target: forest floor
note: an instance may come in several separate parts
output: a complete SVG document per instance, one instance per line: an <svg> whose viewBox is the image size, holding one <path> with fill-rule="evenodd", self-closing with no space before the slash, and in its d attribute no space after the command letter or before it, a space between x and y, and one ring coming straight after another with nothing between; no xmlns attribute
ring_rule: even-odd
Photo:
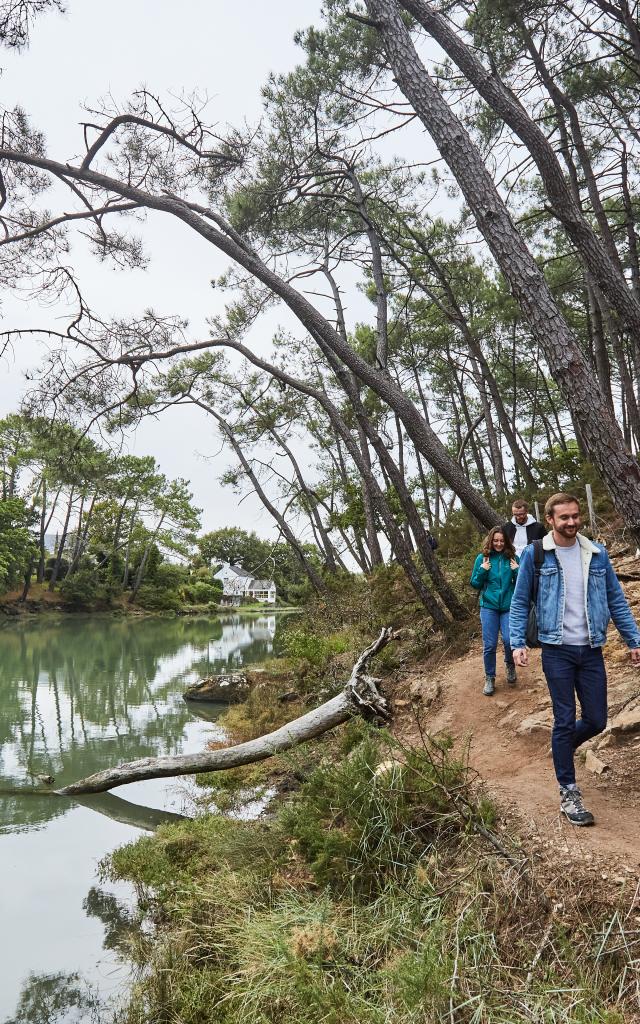
<svg viewBox="0 0 640 1024"><path fill-rule="evenodd" d="M559 812L558 786L554 776L550 745L552 712L539 651L530 652L528 668L518 670L517 686L507 686L500 650L495 697L487 698L481 693L484 681L481 640L478 634L468 652L452 661L414 666L398 678L393 686L394 734L409 746L419 744L421 731L450 733L459 749L466 748L469 763L494 799L519 820L521 834L533 848L569 858L573 871L591 875L598 884L637 885L640 874L640 670L631 667L628 651L613 627L605 650L609 695L609 727L623 711L627 731L612 730L584 745L576 754L577 779L587 806L596 818L595 828L572 827ZM640 579L622 582L636 618L640 622Z"/></svg>

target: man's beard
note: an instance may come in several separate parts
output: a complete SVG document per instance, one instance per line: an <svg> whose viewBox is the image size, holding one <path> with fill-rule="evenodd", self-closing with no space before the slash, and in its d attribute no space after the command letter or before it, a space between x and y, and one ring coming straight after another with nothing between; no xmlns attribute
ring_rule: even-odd
<svg viewBox="0 0 640 1024"><path fill-rule="evenodd" d="M578 531L578 526L573 525L571 526L565 525L560 527L556 527L556 531L562 536L569 537L575 536Z"/></svg>

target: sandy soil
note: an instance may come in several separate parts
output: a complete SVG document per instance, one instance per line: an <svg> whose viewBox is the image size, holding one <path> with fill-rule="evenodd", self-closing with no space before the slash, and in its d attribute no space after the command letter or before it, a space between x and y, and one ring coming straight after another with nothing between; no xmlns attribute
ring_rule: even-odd
<svg viewBox="0 0 640 1024"><path fill-rule="evenodd" d="M550 753L551 706L538 652L531 652L529 668L519 670L516 687L506 685L503 665L499 664L495 697L487 698L481 693L484 681L479 639L467 655L438 669L417 668L398 681L394 697L397 735L408 743L419 740L416 719L419 714L430 733L445 731L454 737L458 745L469 744L469 762L500 804L516 811L525 833L537 847L546 847L566 856L568 865L579 862L585 868L620 885L635 882L640 872L640 733L627 735L594 752L607 767L600 776L586 769L582 756L577 756L577 779L588 807L597 819L595 828L577 828L568 824L559 813L558 789ZM607 648L610 702L610 713L614 713L640 692L640 671L631 668L628 656L616 638Z"/></svg>

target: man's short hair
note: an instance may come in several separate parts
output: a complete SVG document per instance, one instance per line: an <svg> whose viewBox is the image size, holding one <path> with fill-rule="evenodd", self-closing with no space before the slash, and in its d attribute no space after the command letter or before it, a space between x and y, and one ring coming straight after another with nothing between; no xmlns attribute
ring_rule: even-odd
<svg viewBox="0 0 640 1024"><path fill-rule="evenodd" d="M560 492L551 496L546 502L544 511L545 517L553 517L553 513L556 506L563 504L571 504L575 503L580 509L580 504L579 500L575 495L564 492Z"/></svg>
<svg viewBox="0 0 640 1024"><path fill-rule="evenodd" d="M512 501L512 508L523 509L527 511L529 510L529 505L527 501L523 499L519 498Z"/></svg>

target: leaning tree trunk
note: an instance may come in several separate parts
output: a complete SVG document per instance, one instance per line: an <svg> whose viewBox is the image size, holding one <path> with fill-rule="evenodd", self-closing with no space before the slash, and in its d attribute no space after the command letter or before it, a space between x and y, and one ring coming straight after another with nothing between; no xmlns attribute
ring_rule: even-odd
<svg viewBox="0 0 640 1024"><path fill-rule="evenodd" d="M86 162L79 166L52 160L42 155L0 148L0 159L27 166L34 166L66 180L78 181L90 187L96 186L132 201L143 208L158 210L169 214L185 224L261 282L275 295L280 297L300 322L312 334L320 334L340 359L395 412L399 415L413 443L476 519L489 528L499 523L499 516L466 477L437 435L424 420L411 398L383 372L372 366L341 338L329 321L297 290L263 261L255 250L218 214L212 217L211 212L180 198L148 192L138 186L94 170Z"/></svg>
<svg viewBox="0 0 640 1024"><path fill-rule="evenodd" d="M261 761L325 733L357 714L386 720L389 716L387 702L377 689L378 680L367 673L369 661L395 637L391 628L384 628L377 639L360 655L342 692L319 707L269 734L233 747L193 754L142 759L102 771L56 791L61 795L71 796L103 792L132 782L223 770Z"/></svg>
<svg viewBox="0 0 640 1024"><path fill-rule="evenodd" d="M607 251L606 246L584 216L569 187L553 146L517 98L495 72L485 68L472 47L466 45L449 21L427 0L399 0L401 4L439 44L496 114L509 126L525 145L537 165L554 213L563 226L584 263L632 335L640 336L640 302L629 288L619 267ZM394 24L401 23L405 32L396 4L385 0L365 0L371 17L385 23L382 29L387 46L388 27L391 23L388 11L393 10ZM398 68L393 57L392 65L397 73Z"/></svg>
<svg viewBox="0 0 640 1024"><path fill-rule="evenodd" d="M462 621L468 617L468 612L442 571L428 539L424 525L406 484L404 474L391 456L371 419L367 415L360 397L357 381L318 338L319 344L335 373L353 409L361 431L368 439L377 455L381 466L387 474L396 492L409 526L413 532L421 559L430 576L441 599L454 618Z"/></svg>
<svg viewBox="0 0 640 1024"><path fill-rule="evenodd" d="M551 372L559 384L591 458L607 487L618 511L628 524L635 539L640 543L640 466L629 450L575 338L559 310L543 274L514 224L478 151L458 117L450 108L420 59L395 0L366 0L367 9L379 28L390 63L400 88L422 121L457 180L481 231L544 353Z"/></svg>
<svg viewBox="0 0 640 1024"><path fill-rule="evenodd" d="M342 437L344 443L359 472L363 482L363 488L369 493L374 509L379 515L387 532L395 556L423 605L438 626L444 627L448 621L444 611L424 581L413 559L412 554L389 506L386 498L369 464L364 461L361 449L350 436L348 427L341 418L337 409L324 393L318 392L317 397L329 417L332 424Z"/></svg>

